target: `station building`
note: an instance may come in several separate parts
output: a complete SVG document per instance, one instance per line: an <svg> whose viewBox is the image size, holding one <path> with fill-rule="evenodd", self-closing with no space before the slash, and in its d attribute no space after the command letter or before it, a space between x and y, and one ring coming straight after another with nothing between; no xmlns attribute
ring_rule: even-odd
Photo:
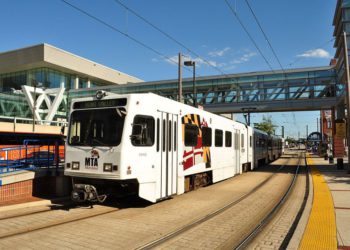
<svg viewBox="0 0 350 250"><path fill-rule="evenodd" d="M49 88L55 88L63 86L68 90L73 89L88 88L98 86L118 84L123 84L135 82L142 82L142 80L124 73L97 63L44 43L16 50L0 53L0 91L1 93L13 90L20 90L22 85L27 85L32 86L34 82L42 84L42 87Z"/></svg>
<svg viewBox="0 0 350 250"><path fill-rule="evenodd" d="M68 98L70 90L87 89L100 86L115 85L142 82L142 80L138 78L105 66L44 43L38 45L0 53L0 124L1 126L0 133L5 132L25 133L30 132L55 133L59 131L57 127L54 123L50 123L51 126L41 126L40 121L66 121L69 107L69 102ZM54 98L60 93L60 102L51 115L47 115L55 99ZM35 106L36 113L34 130L30 125L33 115L33 107ZM38 103L40 95L44 95L49 96L50 101ZM25 90L22 86L26 86Z"/></svg>

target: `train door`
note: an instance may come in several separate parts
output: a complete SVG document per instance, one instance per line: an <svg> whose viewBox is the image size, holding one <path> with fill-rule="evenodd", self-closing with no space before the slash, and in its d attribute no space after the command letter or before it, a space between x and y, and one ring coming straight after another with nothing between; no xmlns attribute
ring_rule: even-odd
<svg viewBox="0 0 350 250"><path fill-rule="evenodd" d="M234 134L234 142L235 166L235 174L239 174L241 173L240 168L240 136L240 131L237 129L235 129Z"/></svg>
<svg viewBox="0 0 350 250"><path fill-rule="evenodd" d="M173 114L164 112L160 112L160 147L160 157L161 161L160 168L160 186L159 184L160 192L160 198L164 198L172 195L177 192L177 183L178 149L177 141L178 133L178 115Z"/></svg>

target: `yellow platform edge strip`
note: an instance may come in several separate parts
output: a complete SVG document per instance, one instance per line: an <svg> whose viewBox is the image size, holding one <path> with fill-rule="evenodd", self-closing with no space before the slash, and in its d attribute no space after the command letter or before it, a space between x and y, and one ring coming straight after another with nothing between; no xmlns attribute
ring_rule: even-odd
<svg viewBox="0 0 350 250"><path fill-rule="evenodd" d="M303 237L300 244L299 249L303 250L316 249L325 249L329 250L333 249L337 250L336 224L334 207L331 193L325 180L322 175L314 164L314 161L307 156L307 165L311 168L311 172L313 183L313 203L307 226L304 232Z"/></svg>

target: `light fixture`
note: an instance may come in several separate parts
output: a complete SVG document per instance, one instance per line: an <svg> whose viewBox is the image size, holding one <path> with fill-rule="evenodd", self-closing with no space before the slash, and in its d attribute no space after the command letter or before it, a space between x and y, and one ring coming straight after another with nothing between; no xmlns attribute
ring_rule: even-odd
<svg viewBox="0 0 350 250"><path fill-rule="evenodd" d="M101 99L107 95L105 91L101 90L98 90L95 95L96 99L100 100Z"/></svg>
<svg viewBox="0 0 350 250"><path fill-rule="evenodd" d="M72 162L72 169L75 170L79 170L80 164L79 162Z"/></svg>
<svg viewBox="0 0 350 250"><path fill-rule="evenodd" d="M108 172L112 172L112 163L104 163L103 167L103 171Z"/></svg>

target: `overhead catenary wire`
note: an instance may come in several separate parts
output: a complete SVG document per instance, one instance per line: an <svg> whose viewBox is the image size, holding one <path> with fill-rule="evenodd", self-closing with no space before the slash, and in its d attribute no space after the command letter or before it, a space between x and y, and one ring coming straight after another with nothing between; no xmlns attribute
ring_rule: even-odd
<svg viewBox="0 0 350 250"><path fill-rule="evenodd" d="M239 23L248 36L249 38L256 48L261 56L262 56L264 60L273 73L275 73L275 72L271 65L267 59L264 55L254 39L249 32L237 14L237 12L236 12L228 1L229 0L225 0L226 3L232 13L236 18Z"/></svg>
<svg viewBox="0 0 350 250"><path fill-rule="evenodd" d="M270 48L279 65L283 72L284 72L284 69L275 51L266 34L262 27L262 26L259 21L248 0L245 0L245 1L253 16L262 33Z"/></svg>
<svg viewBox="0 0 350 250"><path fill-rule="evenodd" d="M118 33L125 36L126 37L143 47L168 60L174 63L175 64L177 64L177 61L173 60L173 59L166 55L165 55L157 50L146 44L132 36L124 32L110 24L95 16L82 9L75 5L65 0L61 0L62 2L76 10L91 18ZM191 72L193 71L186 67L184 67L186 70Z"/></svg>
<svg viewBox="0 0 350 250"><path fill-rule="evenodd" d="M134 10L129 7L125 4L119 0L114 0L114 2L120 5L127 10L139 18L146 23L165 36L180 46L185 49L190 53L194 55L198 58L199 58L208 65L219 72L223 75L227 75L226 73L219 68L214 65L209 61L191 49L183 43L158 27L154 24L152 23L144 17L139 14Z"/></svg>

